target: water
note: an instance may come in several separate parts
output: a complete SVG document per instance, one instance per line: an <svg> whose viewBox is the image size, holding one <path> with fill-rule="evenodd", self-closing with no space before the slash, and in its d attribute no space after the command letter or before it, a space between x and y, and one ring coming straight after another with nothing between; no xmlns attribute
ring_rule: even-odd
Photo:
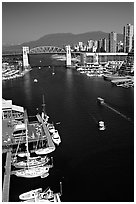
<svg viewBox="0 0 136 204"><path fill-rule="evenodd" d="M87 76L79 74L76 70L64 69L64 62L57 62L58 67L54 67L55 75L52 75L52 68L44 67L40 69L36 67L21 79L16 79L11 81L3 82L2 95L4 99L12 99L14 104L24 106L27 110L29 115L33 115L37 113L37 107L41 112L42 97L44 93L47 112L51 119L56 125L61 137L62 142L52 154L54 161L54 168L50 170L50 175L44 179L37 178L33 179L18 178L11 175L11 180L10 201L19 201L18 196L23 192L40 187L44 189L49 186L55 191L59 192L59 182L62 181L63 193L61 200L65 202L117 202L133 201L134 194L133 190L134 180L134 166L133 162L134 158L134 130L133 123L115 112L112 108L133 121L134 103L134 93L133 88L128 89L112 86L110 82L105 81L101 78L88 78ZM31 58L31 65L35 66L56 64L56 62L42 55L35 58ZM104 120L106 127L106 131L98 131L97 124L98 120ZM112 109L97 104L96 100L99 96L105 99L105 101ZM38 78L38 83L34 83L34 78Z"/></svg>

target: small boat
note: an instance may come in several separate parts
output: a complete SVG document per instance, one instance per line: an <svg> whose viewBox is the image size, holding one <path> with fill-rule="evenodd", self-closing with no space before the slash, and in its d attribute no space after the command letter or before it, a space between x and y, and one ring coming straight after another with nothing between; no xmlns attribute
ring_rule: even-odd
<svg viewBox="0 0 136 204"><path fill-rule="evenodd" d="M24 198L26 198L24 202L61 202L60 198L61 194L62 193L53 193L53 191L48 187L45 191L41 192L41 188L34 190L24 193L19 196L20 199L24 200Z"/></svg>
<svg viewBox="0 0 136 204"><path fill-rule="evenodd" d="M105 125L103 121L99 121L98 124L99 130L105 130L106 126L105 128Z"/></svg>
<svg viewBox="0 0 136 204"><path fill-rule="evenodd" d="M29 168L31 168L39 166L43 166L48 163L50 159L46 156L45 157L41 157L39 156L37 157L29 157ZM19 161L14 160L12 163L12 165L16 168L27 168L28 167L28 163L27 160Z"/></svg>
<svg viewBox="0 0 136 204"><path fill-rule="evenodd" d="M34 82L37 83L39 81L36 79L34 79Z"/></svg>
<svg viewBox="0 0 136 204"><path fill-rule="evenodd" d="M51 146L49 147L44 147L36 150L35 153L38 155L45 155L50 153L54 151L55 149L55 147Z"/></svg>
<svg viewBox="0 0 136 204"><path fill-rule="evenodd" d="M53 69L52 75L55 75L54 66Z"/></svg>
<svg viewBox="0 0 136 204"><path fill-rule="evenodd" d="M40 69L41 69L40 65L39 68Z"/></svg>
<svg viewBox="0 0 136 204"><path fill-rule="evenodd" d="M12 174L17 176L17 177L32 178L39 177L40 175L40 178L43 174L47 173L49 175L48 171L49 173L49 166L42 166L40 167L36 167L25 169L23 169L12 171Z"/></svg>
<svg viewBox="0 0 136 204"><path fill-rule="evenodd" d="M56 131L52 133L52 139L55 144L59 145L61 142L60 136L57 130L54 130Z"/></svg>
<svg viewBox="0 0 136 204"><path fill-rule="evenodd" d="M100 97L97 98L98 103L103 104L104 104L104 99Z"/></svg>
<svg viewBox="0 0 136 204"><path fill-rule="evenodd" d="M21 152L17 154L18 156L22 158L23 157L27 157L27 154L29 153L25 152Z"/></svg>
<svg viewBox="0 0 136 204"><path fill-rule="evenodd" d="M42 192L42 188L37 188L39 189L32 190L28 192L24 193L20 195L19 194L19 199L22 200L26 200L31 199L35 197L35 194L41 193Z"/></svg>

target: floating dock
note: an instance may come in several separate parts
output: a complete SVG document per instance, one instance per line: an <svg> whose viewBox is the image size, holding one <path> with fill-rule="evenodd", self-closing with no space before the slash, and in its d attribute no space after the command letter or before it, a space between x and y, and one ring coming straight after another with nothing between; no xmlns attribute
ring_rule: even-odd
<svg viewBox="0 0 136 204"><path fill-rule="evenodd" d="M11 151L10 149L7 153L5 167L4 179L3 186L2 198L2 202L7 202L9 201L9 197L10 183L11 166Z"/></svg>

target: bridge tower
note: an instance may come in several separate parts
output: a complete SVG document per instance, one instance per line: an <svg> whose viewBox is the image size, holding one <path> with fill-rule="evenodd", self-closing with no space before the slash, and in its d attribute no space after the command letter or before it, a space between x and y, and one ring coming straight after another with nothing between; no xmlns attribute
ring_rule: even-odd
<svg viewBox="0 0 136 204"><path fill-rule="evenodd" d="M29 65L28 59L29 47L23 47L23 65L24 67L28 67Z"/></svg>
<svg viewBox="0 0 136 204"><path fill-rule="evenodd" d="M66 48L66 65L67 67L71 67L71 50L70 45L67 45Z"/></svg>

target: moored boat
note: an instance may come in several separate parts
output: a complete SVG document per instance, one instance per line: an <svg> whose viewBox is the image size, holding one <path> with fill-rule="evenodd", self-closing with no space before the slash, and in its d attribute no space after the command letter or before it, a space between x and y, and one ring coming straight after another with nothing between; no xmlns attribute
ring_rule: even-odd
<svg viewBox="0 0 136 204"><path fill-rule="evenodd" d="M36 150L35 153L38 155L45 155L50 153L54 151L55 149L55 147L51 146L49 147L44 147Z"/></svg>
<svg viewBox="0 0 136 204"><path fill-rule="evenodd" d="M62 193L53 193L53 191L48 187L45 191L41 192L42 191L41 188L27 192L20 195L19 198L22 200L26 200L23 202L61 202L60 198L61 194ZM24 199L25 198L27 199Z"/></svg>
<svg viewBox="0 0 136 204"><path fill-rule="evenodd" d="M48 163L50 159L46 156L45 157L41 157L39 156L37 157L29 157L29 168L37 167L38 166L42 166ZM28 161L27 160L19 161L15 161L17 160L13 161L12 165L16 168L27 168L28 166Z"/></svg>
<svg viewBox="0 0 136 204"><path fill-rule="evenodd" d="M31 199L35 197L35 194L41 193L42 192L42 188L37 188L39 189L32 190L28 192L24 193L20 195L19 194L19 199L22 200L26 200Z"/></svg>
<svg viewBox="0 0 136 204"><path fill-rule="evenodd" d="M104 79L109 81L113 80L122 79L130 79L132 77L128 76L121 76L113 74L108 74L106 75L107 74L103 75L103 77Z"/></svg>
<svg viewBox="0 0 136 204"><path fill-rule="evenodd" d="M23 169L12 171L12 174L17 176L20 177L29 178L33 178L41 176L46 173L49 175L48 171L49 173L49 166L42 166L40 167L36 167L25 169Z"/></svg>

